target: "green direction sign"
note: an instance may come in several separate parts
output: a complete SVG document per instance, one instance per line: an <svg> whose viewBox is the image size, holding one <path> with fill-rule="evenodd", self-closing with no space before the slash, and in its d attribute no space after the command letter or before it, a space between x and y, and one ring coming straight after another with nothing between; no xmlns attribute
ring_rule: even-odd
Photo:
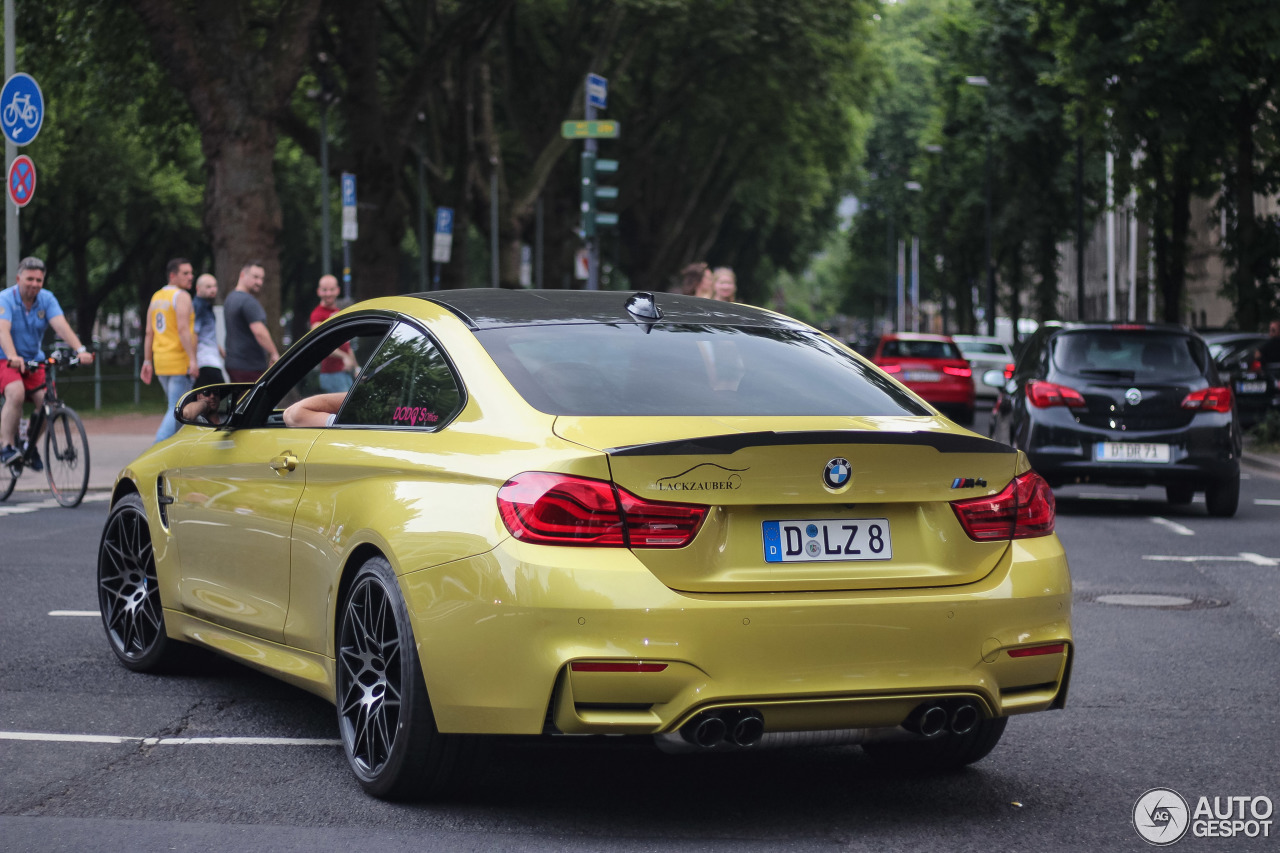
<svg viewBox="0 0 1280 853"><path fill-rule="evenodd" d="M562 122L562 137L570 139L581 138L615 138L619 136L620 126L618 122L610 120L576 121L570 121Z"/></svg>

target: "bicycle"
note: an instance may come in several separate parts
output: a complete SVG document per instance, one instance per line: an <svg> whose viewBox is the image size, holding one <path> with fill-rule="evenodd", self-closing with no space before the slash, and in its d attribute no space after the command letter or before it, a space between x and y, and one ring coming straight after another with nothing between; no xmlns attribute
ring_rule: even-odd
<svg viewBox="0 0 1280 853"><path fill-rule="evenodd" d="M31 94L21 95L15 93L11 102L4 107L2 119L5 125L16 125L20 119L28 128L34 128L38 120L38 114L35 105L31 104Z"/></svg>
<svg viewBox="0 0 1280 853"><path fill-rule="evenodd" d="M0 501L6 500L13 491L26 465L26 455L32 445L32 437L40 434L41 427L45 427L43 456L46 476L54 497L62 506L70 508L79 505L87 491L90 460L86 431L78 414L56 395L56 368L63 367L74 369L80 361L65 351L54 351L44 362L27 361L28 369L36 369L43 365L48 368L45 384L33 390L44 388L46 392L43 404L34 411L29 421L26 436L19 436L22 451L0 474Z"/></svg>

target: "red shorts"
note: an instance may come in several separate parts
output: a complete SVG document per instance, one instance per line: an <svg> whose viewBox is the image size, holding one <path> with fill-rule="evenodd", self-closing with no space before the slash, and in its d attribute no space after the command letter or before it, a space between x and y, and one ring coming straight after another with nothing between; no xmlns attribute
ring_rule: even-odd
<svg viewBox="0 0 1280 853"><path fill-rule="evenodd" d="M20 374L16 368L10 365L9 361L2 361L0 365L0 392L11 383L21 380L28 395L34 390L45 383L45 368L42 366L35 370Z"/></svg>

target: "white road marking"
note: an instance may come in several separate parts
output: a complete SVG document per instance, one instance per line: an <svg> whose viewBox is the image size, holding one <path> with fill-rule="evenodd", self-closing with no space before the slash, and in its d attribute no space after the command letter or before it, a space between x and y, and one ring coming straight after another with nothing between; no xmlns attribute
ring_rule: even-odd
<svg viewBox="0 0 1280 853"><path fill-rule="evenodd" d="M1242 552L1237 556L1178 556L1156 555L1144 555L1141 559L1155 561L1180 562L1192 563L1201 561L1210 562L1244 562L1259 566L1272 567L1280 566L1280 559L1270 558L1251 552Z"/></svg>
<svg viewBox="0 0 1280 853"><path fill-rule="evenodd" d="M1165 527L1178 535L1189 536L1195 535L1195 531L1176 522L1160 517L1151 517L1151 521Z"/></svg>
<svg viewBox="0 0 1280 853"><path fill-rule="evenodd" d="M62 507L53 497L45 500L25 503L0 505L0 517L4 516L30 513L43 509L58 508ZM87 493L81 503L92 503L110 501L111 494L106 491Z"/></svg>
<svg viewBox="0 0 1280 853"><path fill-rule="evenodd" d="M134 743L151 746L214 745L247 746L341 746L341 741L336 739L258 737L168 737L162 738L80 734L65 734L33 732L0 731L0 740L47 742L126 744Z"/></svg>
<svg viewBox="0 0 1280 853"><path fill-rule="evenodd" d="M1254 505L1271 506L1280 506L1280 499L1254 499Z"/></svg>
<svg viewBox="0 0 1280 853"><path fill-rule="evenodd" d="M96 617L100 615L99 611L84 611L62 610L54 610L47 614L52 617Z"/></svg>

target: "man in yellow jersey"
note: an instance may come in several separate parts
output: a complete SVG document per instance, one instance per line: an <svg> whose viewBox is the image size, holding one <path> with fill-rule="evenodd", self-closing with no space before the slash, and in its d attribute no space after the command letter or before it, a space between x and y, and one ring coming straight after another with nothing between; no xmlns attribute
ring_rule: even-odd
<svg viewBox="0 0 1280 853"><path fill-rule="evenodd" d="M193 381L199 370L193 322L193 304L189 293L193 280L193 265L185 258L174 258L167 265L168 284L153 295L148 309L144 345L144 361L140 375L142 381L149 385L153 376L159 379L167 397L167 410L155 436L156 442L169 438L177 431L178 424L174 417L174 409L181 396L192 389Z"/></svg>

